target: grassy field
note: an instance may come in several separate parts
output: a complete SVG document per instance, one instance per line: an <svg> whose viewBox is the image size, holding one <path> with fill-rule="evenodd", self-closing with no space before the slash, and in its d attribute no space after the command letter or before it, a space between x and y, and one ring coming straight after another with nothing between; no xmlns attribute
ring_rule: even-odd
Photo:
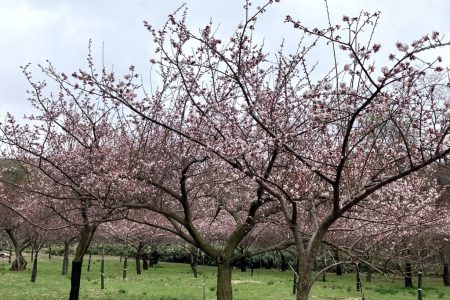
<svg viewBox="0 0 450 300"><path fill-rule="evenodd" d="M202 299L203 295L202 274L205 273L205 290L207 299L215 299L215 268L199 266L200 276L194 279L188 265L164 263L160 263L157 267L144 271L142 275L136 275L134 261L129 259L129 269L127 281L122 280L122 274L121 265L117 257L106 257L105 268L106 279L104 291L100 289L100 262L98 257L92 260L91 271L86 271L87 261L84 265L81 286L81 299L132 299L177 300ZM30 283L31 270L31 262L27 271L18 273L9 271L4 259L0 261L0 300L61 299L67 299L70 283L70 277L60 275L62 261L60 257L55 257L51 260L44 258L39 261L39 268L37 282ZM233 274L233 290L235 299L249 300L262 299L272 300L293 299L292 290L292 273L272 270L255 270L255 275L251 276L249 271L244 273L237 270ZM338 277L332 274L327 274L327 282L316 281L310 299L361 299L361 294L355 291L354 275L349 274ZM401 278L391 283L381 276L374 276L372 284L363 282L364 292L366 299L383 300L400 300L417 299L417 290L403 288ZM439 278L424 278L424 300L439 299L450 300L450 288L445 288Z"/></svg>

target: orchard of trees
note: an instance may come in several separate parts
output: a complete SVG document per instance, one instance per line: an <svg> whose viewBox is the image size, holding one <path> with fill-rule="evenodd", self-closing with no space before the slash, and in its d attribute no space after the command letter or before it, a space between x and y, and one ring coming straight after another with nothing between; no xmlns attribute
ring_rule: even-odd
<svg viewBox="0 0 450 300"><path fill-rule="evenodd" d="M288 251L296 257L296 300L307 299L315 279L323 273L347 265L365 268L366 273L399 271L407 280L426 264L436 263L442 271L444 285L450 285L448 269L450 257L449 169L450 135L450 72L437 54L450 44L436 31L408 43L397 42L388 57L379 57L381 45L372 39L380 14L363 12L357 17L343 17L341 24L311 29L289 15L286 19L299 43L294 49L281 45L278 51L269 53L258 38L258 17L277 1L270 1L260 8L245 4L244 19L231 37L218 37L213 22L199 30L187 28L185 7L171 14L161 29L144 22L157 47L151 60L159 85L146 89L133 65L126 74L118 74L95 62L90 49L85 69L63 73L50 63L33 68L29 64L22 68L30 87L28 100L35 112L20 123L10 113L0 125L1 160L0 211L0 229L16 255L10 269L19 272L29 267L21 252L33 248L34 264L43 245L59 243L65 247L63 274L69 271L68 249L73 243L77 247L71 263L71 287L69 300L79 299L83 263L93 240L125 245L124 261L131 250L137 262L148 262L147 249L166 243L187 243L192 255L191 265L195 275L198 251L212 258L217 268L217 300L232 299L232 267L257 255L274 251ZM317 48L332 59L317 63ZM328 252L332 257L317 271L318 264Z"/></svg>

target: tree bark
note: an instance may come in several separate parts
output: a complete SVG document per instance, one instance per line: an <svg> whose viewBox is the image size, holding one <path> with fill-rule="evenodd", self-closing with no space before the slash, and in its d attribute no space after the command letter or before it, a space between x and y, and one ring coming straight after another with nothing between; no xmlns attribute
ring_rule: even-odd
<svg viewBox="0 0 450 300"><path fill-rule="evenodd" d="M312 286L312 278L313 264L309 263L304 264L306 263L301 264L301 262L298 269L299 271L298 276L297 289L296 300L308 300L309 298L310 291Z"/></svg>
<svg viewBox="0 0 450 300"><path fill-rule="evenodd" d="M232 286L231 282L232 274L232 268L231 263L227 260L223 260L218 263L217 287L217 300L231 300L232 298Z"/></svg>
<svg viewBox="0 0 450 300"><path fill-rule="evenodd" d="M36 249L34 256L33 266L31 278L31 282L35 282L36 281L37 273L37 269L38 253L39 251Z"/></svg>
<svg viewBox="0 0 450 300"><path fill-rule="evenodd" d="M143 270L148 270L149 266L149 259L148 255L144 252L141 256L142 258L142 262Z"/></svg>
<svg viewBox="0 0 450 300"><path fill-rule="evenodd" d="M53 259L52 258L52 251L51 244L49 245L48 256L49 260Z"/></svg>
<svg viewBox="0 0 450 300"><path fill-rule="evenodd" d="M247 270L247 259L248 258L244 257L240 259L239 268L240 266L240 271L242 272L246 272Z"/></svg>
<svg viewBox="0 0 450 300"><path fill-rule="evenodd" d="M280 256L281 260L280 269L284 272L288 270L288 266L285 255L284 255L282 251L279 251Z"/></svg>
<svg viewBox="0 0 450 300"><path fill-rule="evenodd" d="M70 244L67 240L66 242L65 240L64 245L63 263L62 268L62 275L66 275L68 273L69 257L69 248Z"/></svg>
<svg viewBox="0 0 450 300"><path fill-rule="evenodd" d="M12 263L11 270L14 271L22 271L26 270L27 263L25 259L22 254L22 252L21 250L16 248L15 251L16 258L15 259Z"/></svg>
<svg viewBox="0 0 450 300"><path fill-rule="evenodd" d="M17 240L13 230L11 229L5 229L13 245L15 254L15 259L12 263L11 268L12 271L22 271L26 270L26 267L27 263L25 259L22 254L22 249L28 245L23 246L19 244Z"/></svg>
<svg viewBox="0 0 450 300"><path fill-rule="evenodd" d="M340 264L336 266L336 274L337 276L341 276L343 273L342 269L342 265ZM336 262L339 262L340 260L339 252L336 249L335 252L334 258Z"/></svg>
<svg viewBox="0 0 450 300"><path fill-rule="evenodd" d="M444 263L443 268L443 282L445 286L450 286L450 282L449 269L449 263Z"/></svg>
<svg viewBox="0 0 450 300"><path fill-rule="evenodd" d="M79 298L80 283L82 267L82 261L77 262L76 260L72 261L71 280L71 288L69 298L69 300L78 300Z"/></svg>
<svg viewBox="0 0 450 300"><path fill-rule="evenodd" d="M81 277L82 266L84 255L86 254L96 229L96 225L84 225L81 231L79 241L75 253L74 259L72 263L71 280L71 288L69 298L69 300L78 300L79 298L80 283Z"/></svg>
<svg viewBox="0 0 450 300"><path fill-rule="evenodd" d="M368 266L366 277L366 282L372 282L372 267L370 266Z"/></svg>
<svg viewBox="0 0 450 300"><path fill-rule="evenodd" d="M195 253L195 249L193 252L191 249L190 258L191 256L191 262L190 264L194 277L195 278L199 277L198 276L197 265L197 254Z"/></svg>
<svg viewBox="0 0 450 300"><path fill-rule="evenodd" d="M413 287L412 274L412 267L410 262L407 262L405 266L405 271L404 275L405 287Z"/></svg>
<svg viewBox="0 0 450 300"><path fill-rule="evenodd" d="M136 269L137 275L141 275L141 268L140 259L141 255L140 253L136 253L135 259L136 263Z"/></svg>
<svg viewBox="0 0 450 300"><path fill-rule="evenodd" d="M361 291L361 282L360 275L359 264L357 263L355 264L356 268L356 289L358 292Z"/></svg>

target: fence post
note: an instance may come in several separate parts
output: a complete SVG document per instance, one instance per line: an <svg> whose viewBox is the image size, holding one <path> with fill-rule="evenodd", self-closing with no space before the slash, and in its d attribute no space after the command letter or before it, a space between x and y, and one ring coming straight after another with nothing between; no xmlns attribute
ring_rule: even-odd
<svg viewBox="0 0 450 300"><path fill-rule="evenodd" d="M418 300L422 300L423 293L422 288L422 279L423 275L422 271L419 271L418 274Z"/></svg>

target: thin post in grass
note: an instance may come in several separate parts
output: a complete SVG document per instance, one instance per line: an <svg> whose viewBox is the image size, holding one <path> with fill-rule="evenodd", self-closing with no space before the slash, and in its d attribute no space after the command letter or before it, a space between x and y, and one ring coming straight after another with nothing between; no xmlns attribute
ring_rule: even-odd
<svg viewBox="0 0 450 300"><path fill-rule="evenodd" d="M418 274L418 300L422 300L423 295L422 286L422 279L423 275L422 271L419 271Z"/></svg>
<svg viewBox="0 0 450 300"><path fill-rule="evenodd" d="M87 272L90 272L91 260L91 253L89 253L88 263L87 268Z"/></svg>
<svg viewBox="0 0 450 300"><path fill-rule="evenodd" d="M203 297L203 300L206 300L206 274L205 262L205 253L202 253L202 263L203 267L202 278Z"/></svg>
<svg viewBox="0 0 450 300"><path fill-rule="evenodd" d="M123 280L125 280L127 275L127 267L128 261L127 263L128 255L128 248L126 247L128 247L126 244L124 256L123 273Z"/></svg>
<svg viewBox="0 0 450 300"><path fill-rule="evenodd" d="M355 262L356 270L356 289L357 291L361 291L361 282L359 268L359 262L357 261Z"/></svg>
<svg viewBox="0 0 450 300"><path fill-rule="evenodd" d="M297 288L298 272L298 263L293 267L289 262L288 265L294 274L293 281L293 289L292 291L294 296L296 293Z"/></svg>
<svg viewBox="0 0 450 300"><path fill-rule="evenodd" d="M125 280L127 275L127 258L129 257L125 256L124 258L123 273L123 280Z"/></svg>
<svg viewBox="0 0 450 300"><path fill-rule="evenodd" d="M101 271L100 275L101 279L101 289L103 290L105 288L104 283L104 252L102 247L102 251L101 266Z"/></svg>

